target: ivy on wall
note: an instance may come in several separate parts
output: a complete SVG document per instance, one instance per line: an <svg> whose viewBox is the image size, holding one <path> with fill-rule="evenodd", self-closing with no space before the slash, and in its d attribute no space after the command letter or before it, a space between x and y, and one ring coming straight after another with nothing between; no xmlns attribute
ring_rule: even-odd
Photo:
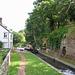
<svg viewBox="0 0 75 75"><path fill-rule="evenodd" d="M49 44L49 48L52 50L55 50L56 51L60 49L61 42L62 38L64 38L68 32L68 30L74 27L75 27L75 25L70 26L72 25L64 27L54 30L52 33L51 32L47 40L47 44Z"/></svg>

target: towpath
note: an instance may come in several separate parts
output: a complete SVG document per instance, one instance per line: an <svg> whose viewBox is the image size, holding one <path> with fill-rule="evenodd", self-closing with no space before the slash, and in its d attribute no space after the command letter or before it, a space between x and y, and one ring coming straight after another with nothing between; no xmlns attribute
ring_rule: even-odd
<svg viewBox="0 0 75 75"><path fill-rule="evenodd" d="M20 66L18 73L18 75L26 75L25 70L25 62L26 60L23 54L22 54L17 51L14 52L18 53L21 57L21 61Z"/></svg>

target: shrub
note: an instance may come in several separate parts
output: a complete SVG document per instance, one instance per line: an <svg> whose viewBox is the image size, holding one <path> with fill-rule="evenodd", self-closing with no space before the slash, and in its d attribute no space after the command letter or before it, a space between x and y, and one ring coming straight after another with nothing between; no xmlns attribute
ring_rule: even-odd
<svg viewBox="0 0 75 75"><path fill-rule="evenodd" d="M25 41L21 43L20 43L22 47L25 47L26 46L26 42Z"/></svg>
<svg viewBox="0 0 75 75"><path fill-rule="evenodd" d="M3 44L0 40L0 48L3 48Z"/></svg>
<svg viewBox="0 0 75 75"><path fill-rule="evenodd" d="M6 56L9 51L8 49L4 50L1 50L0 53L0 65L1 65Z"/></svg>

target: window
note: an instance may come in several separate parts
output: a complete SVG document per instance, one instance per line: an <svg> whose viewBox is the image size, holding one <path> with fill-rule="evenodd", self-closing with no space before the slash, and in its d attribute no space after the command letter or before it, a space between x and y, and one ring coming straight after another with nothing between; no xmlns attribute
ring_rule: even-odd
<svg viewBox="0 0 75 75"><path fill-rule="evenodd" d="M7 38L7 33L4 33L4 38Z"/></svg>

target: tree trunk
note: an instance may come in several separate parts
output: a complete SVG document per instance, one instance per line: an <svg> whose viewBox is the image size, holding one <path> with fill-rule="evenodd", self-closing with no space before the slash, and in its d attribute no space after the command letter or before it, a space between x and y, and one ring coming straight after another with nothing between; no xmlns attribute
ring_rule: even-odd
<svg viewBox="0 0 75 75"><path fill-rule="evenodd" d="M47 15L48 19L49 17L50 27L51 31L55 30L54 29L54 21L52 15L53 14Z"/></svg>
<svg viewBox="0 0 75 75"><path fill-rule="evenodd" d="M51 30L52 32L54 29L54 22L55 21L51 20L51 26L50 24Z"/></svg>
<svg viewBox="0 0 75 75"><path fill-rule="evenodd" d="M50 28L52 32L54 29L54 21L51 13L50 16L47 17L50 19Z"/></svg>
<svg viewBox="0 0 75 75"><path fill-rule="evenodd" d="M60 26L60 22L58 20L58 30Z"/></svg>
<svg viewBox="0 0 75 75"><path fill-rule="evenodd" d="M36 43L36 48L37 46L37 44L35 35L33 35L35 43Z"/></svg>

